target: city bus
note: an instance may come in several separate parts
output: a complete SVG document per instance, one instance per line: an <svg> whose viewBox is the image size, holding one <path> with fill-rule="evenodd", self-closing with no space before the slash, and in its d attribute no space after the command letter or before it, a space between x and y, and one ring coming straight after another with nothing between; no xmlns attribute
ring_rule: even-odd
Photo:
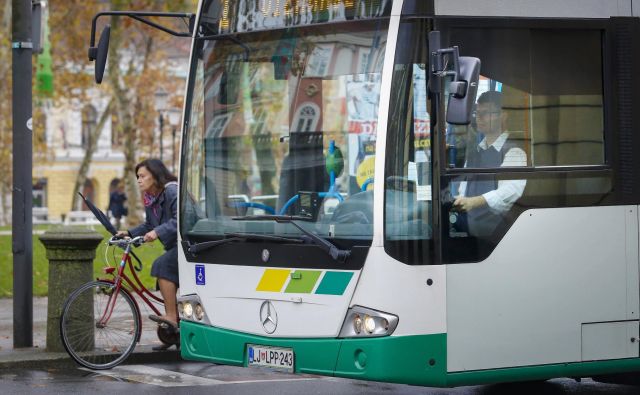
<svg viewBox="0 0 640 395"><path fill-rule="evenodd" d="M183 359L289 372L439 387L571 377L608 380L640 370L640 280L639 276L640 128L640 2L633 0L510 0L200 0L193 24L190 66L183 117L179 183L179 300L181 351ZM492 160L481 159L492 148ZM501 136L493 140L489 127Z"/></svg>

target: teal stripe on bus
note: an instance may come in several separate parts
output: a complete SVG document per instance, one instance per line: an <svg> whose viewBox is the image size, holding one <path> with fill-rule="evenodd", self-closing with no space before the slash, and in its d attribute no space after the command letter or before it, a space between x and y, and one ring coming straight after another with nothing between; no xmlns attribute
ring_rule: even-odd
<svg viewBox="0 0 640 395"><path fill-rule="evenodd" d="M315 294L332 295L342 295L345 291L350 281L353 276L353 272L342 272L326 271L321 281L316 290Z"/></svg>

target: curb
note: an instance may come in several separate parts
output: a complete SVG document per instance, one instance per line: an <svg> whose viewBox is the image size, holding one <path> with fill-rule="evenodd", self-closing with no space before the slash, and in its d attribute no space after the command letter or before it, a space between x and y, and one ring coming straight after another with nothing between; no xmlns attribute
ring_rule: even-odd
<svg viewBox="0 0 640 395"><path fill-rule="evenodd" d="M67 353L54 353L36 348L29 348L27 349L17 349L10 352L0 353L0 369L67 369L76 367L81 368ZM180 352L174 349L162 351L153 351L151 345L137 346L135 351L121 365L172 362L182 361Z"/></svg>

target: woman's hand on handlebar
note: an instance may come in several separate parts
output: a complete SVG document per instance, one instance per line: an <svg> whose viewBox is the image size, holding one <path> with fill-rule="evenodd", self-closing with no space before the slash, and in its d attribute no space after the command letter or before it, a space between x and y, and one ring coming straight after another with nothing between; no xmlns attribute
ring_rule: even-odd
<svg viewBox="0 0 640 395"><path fill-rule="evenodd" d="M108 244L111 245L117 245L121 247L121 248L125 248L129 245L133 245L137 247L142 245L144 242L143 236L139 236L132 238L128 236L121 237L117 234L110 238Z"/></svg>
<svg viewBox="0 0 640 395"><path fill-rule="evenodd" d="M125 230L126 231L118 231L115 235L116 238L120 238L121 239L130 237L129 234L129 232Z"/></svg>
<svg viewBox="0 0 640 395"><path fill-rule="evenodd" d="M156 240L157 238L158 240L158 236L155 230L152 230L144 235L144 242L151 242Z"/></svg>

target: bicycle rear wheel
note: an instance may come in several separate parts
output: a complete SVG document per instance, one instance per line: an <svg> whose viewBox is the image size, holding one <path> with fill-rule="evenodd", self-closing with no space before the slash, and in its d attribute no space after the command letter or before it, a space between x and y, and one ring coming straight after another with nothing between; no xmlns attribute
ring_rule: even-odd
<svg viewBox="0 0 640 395"><path fill-rule="evenodd" d="M121 288L116 295L116 285L107 281L93 281L83 285L72 293L66 301L63 307L60 322L60 331L63 345L71 357L79 364L91 369L109 369L116 366L125 360L133 351L138 340L141 325L140 316L137 305L128 292Z"/></svg>

